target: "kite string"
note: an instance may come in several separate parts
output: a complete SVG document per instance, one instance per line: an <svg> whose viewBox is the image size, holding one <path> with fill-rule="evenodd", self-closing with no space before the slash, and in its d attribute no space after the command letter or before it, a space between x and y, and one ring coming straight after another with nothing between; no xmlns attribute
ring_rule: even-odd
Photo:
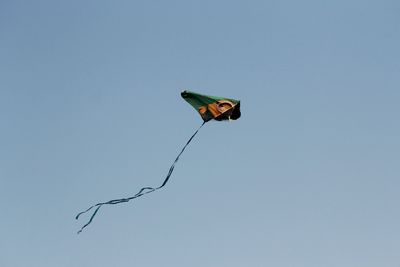
<svg viewBox="0 0 400 267"><path fill-rule="evenodd" d="M100 208L104 205L112 205L121 203L128 202L131 200L146 194L148 194L157 190L165 186L173 172L175 165L186 148L204 125L206 122L205 120L201 125L188 140L176 158L170 168L166 177L163 182L160 186L155 188L151 187L144 187L140 189L138 193L137 193L133 196L126 198L116 199L98 203L81 212L76 215L75 219L79 219L79 217L83 214L88 212L92 209L96 207L97 207L93 213L92 214L88 222L84 225L81 228L77 233L81 233L85 227L86 228L89 224L91 224L93 220Z"/></svg>

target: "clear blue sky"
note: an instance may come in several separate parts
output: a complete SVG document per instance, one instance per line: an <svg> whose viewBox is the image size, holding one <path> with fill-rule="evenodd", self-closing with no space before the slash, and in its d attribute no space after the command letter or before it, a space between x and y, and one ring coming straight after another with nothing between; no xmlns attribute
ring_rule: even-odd
<svg viewBox="0 0 400 267"><path fill-rule="evenodd" d="M0 267L143 266L240 267L245 266L306 267L400 266L400 123L400 1L343 1L175 1L3 1L0 7ZM242 103L242 118L232 123L208 123L182 157L169 183L163 190L129 203L102 209L93 224L80 235L75 234L88 217L74 221L76 213L94 203L131 195L143 186L156 186L162 182L171 163L188 138L201 122L200 116L179 97L182 89L240 99Z"/></svg>

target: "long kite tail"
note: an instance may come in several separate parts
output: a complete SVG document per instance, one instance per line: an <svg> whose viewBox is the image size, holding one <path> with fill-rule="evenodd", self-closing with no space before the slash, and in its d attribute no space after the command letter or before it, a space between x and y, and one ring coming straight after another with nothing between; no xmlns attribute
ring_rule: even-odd
<svg viewBox="0 0 400 267"><path fill-rule="evenodd" d="M144 187L139 190L136 194L130 197L111 200L105 202L101 202L96 204L81 212L76 215L75 219L79 219L81 215L88 212L94 208L95 209L90 218L88 222L77 232L78 234L82 232L84 228L91 224L94 218L98 212L100 208L104 205L113 205L128 202L143 195L148 194L164 187L170 178L173 172L175 165L178 161L181 155L185 150L186 148L206 122L205 120L201 126L197 129L184 146L176 158L170 168L166 177L161 185L155 188L151 187Z"/></svg>

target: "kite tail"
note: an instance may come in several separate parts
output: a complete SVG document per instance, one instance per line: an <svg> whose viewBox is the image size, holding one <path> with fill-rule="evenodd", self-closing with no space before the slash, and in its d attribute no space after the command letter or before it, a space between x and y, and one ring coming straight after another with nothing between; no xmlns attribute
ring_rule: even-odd
<svg viewBox="0 0 400 267"><path fill-rule="evenodd" d="M88 212L94 208L95 209L87 223L81 227L81 229L77 232L78 234L82 232L84 228L91 224L93 220L100 208L104 205L113 205L128 202L143 195L148 194L162 188L166 185L172 174L174 170L175 166L183 152L206 122L205 120L202 124L194 133L189 139L180 152L171 166L165 179L161 185L155 188L151 187L144 187L139 190L139 192L132 196L127 198L116 199L98 203L81 212L76 215L75 219L79 219L81 215Z"/></svg>

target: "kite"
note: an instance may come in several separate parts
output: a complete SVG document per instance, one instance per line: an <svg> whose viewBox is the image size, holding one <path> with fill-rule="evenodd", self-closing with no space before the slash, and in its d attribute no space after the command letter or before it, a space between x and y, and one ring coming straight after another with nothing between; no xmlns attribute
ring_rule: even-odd
<svg viewBox="0 0 400 267"><path fill-rule="evenodd" d="M110 200L105 202L101 202L91 206L87 209L77 214L75 219L79 219L80 216L94 209L93 213L87 223L82 226L78 233L78 234L82 232L84 228L91 224L99 209L104 205L113 205L127 202L139 197L153 192L160 189L166 185L172 174L175 167L175 165L186 148L204 125L207 122L211 120L221 121L228 120L236 120L241 116L240 107L240 100L204 95L186 90L181 93L182 98L188 102L196 110L197 110L203 120L201 125L188 140L172 164L168 172L166 177L161 185L157 187L143 187L134 195L130 197Z"/></svg>

